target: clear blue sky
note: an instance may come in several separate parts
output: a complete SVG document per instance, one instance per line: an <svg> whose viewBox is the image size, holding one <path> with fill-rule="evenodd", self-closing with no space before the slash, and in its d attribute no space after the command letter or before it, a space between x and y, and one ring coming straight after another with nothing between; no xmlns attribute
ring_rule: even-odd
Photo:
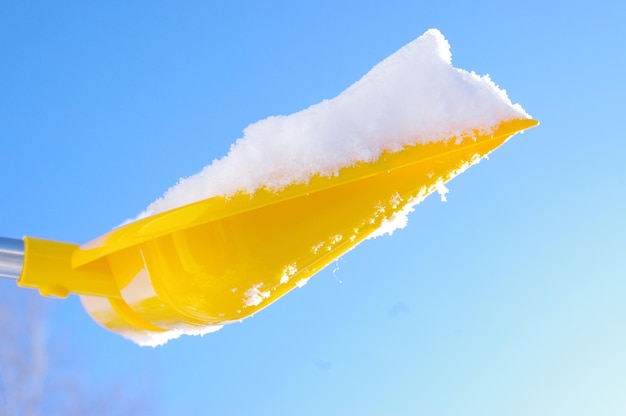
<svg viewBox="0 0 626 416"><path fill-rule="evenodd" d="M61 336L82 365L82 375L89 386L120 378L131 388L147 385L160 415L532 415L626 415L626 236L625 101L624 5L619 2L388 1L176 2L85 2L3 1L0 10L0 236L31 236L84 243L140 212L182 176L193 174L226 152L248 124L271 115L288 114L334 96L365 74L372 66L431 27L439 28L451 43L454 66L487 74L542 124L506 144L485 161L449 183L448 203L431 196L410 217L409 227L390 236L366 242L295 291L252 318L202 338L186 337L156 349L139 347L97 326L85 315L76 297L52 301L51 336Z"/></svg>

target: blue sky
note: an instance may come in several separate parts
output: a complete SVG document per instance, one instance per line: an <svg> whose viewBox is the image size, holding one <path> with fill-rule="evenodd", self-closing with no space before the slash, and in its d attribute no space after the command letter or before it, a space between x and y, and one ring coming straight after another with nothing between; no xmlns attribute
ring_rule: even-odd
<svg viewBox="0 0 626 416"><path fill-rule="evenodd" d="M616 415L626 413L623 387L626 383L626 274L624 134L620 123L625 109L623 5L617 2L487 2L343 1L291 2L111 2L103 3L1 2L0 7L0 187L0 236L34 236L83 244L138 213L173 184L225 154L247 125L271 115L292 113L341 92L388 55L432 27L439 28L451 44L454 66L487 74L542 124L506 144L489 158L449 183L448 203L433 196L417 207L406 228L386 237L365 242L309 282L250 319L201 338L185 337L157 349L141 348L96 326L86 315L75 297L50 301L50 337L62 338L77 360L84 383L95 389L107 380L120 380L130 391L145 385L159 414L389 415ZM18 291L10 281L1 281L3 292Z"/></svg>

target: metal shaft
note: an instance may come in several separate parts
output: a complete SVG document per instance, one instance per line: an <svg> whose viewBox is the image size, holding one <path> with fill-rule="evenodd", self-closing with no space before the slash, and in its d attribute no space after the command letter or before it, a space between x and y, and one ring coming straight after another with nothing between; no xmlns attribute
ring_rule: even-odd
<svg viewBox="0 0 626 416"><path fill-rule="evenodd" d="M24 260L24 243L21 239L16 239L0 237L0 278L19 279L22 271Z"/></svg>

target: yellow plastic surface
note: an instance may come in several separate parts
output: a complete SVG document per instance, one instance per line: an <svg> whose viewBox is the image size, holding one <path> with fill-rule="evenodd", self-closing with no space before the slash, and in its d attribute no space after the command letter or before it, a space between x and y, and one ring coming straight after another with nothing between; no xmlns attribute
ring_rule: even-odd
<svg viewBox="0 0 626 416"><path fill-rule="evenodd" d="M531 119L520 119L501 123L494 133L468 132L467 136L408 147L398 152L385 154L375 163L363 163L342 169L336 177L313 177L308 184L295 184L279 192L260 190L253 195L239 194L231 198L215 197L144 219L119 228L82 247L46 245L39 240L27 240L27 257L29 248L36 247L39 252L54 251L64 258L59 267L53 259L55 272L44 286L49 293L60 294L63 290L97 296L83 297L83 303L93 318L106 327L127 336L140 340L165 331L198 331L240 320L266 307L368 237L396 214L434 191L440 183L446 182L475 161L488 154L516 132L535 126L537 122ZM20 284L35 286L28 274L45 273L49 260L29 260ZM76 280L87 280L89 288L76 284ZM103 276L109 278L112 284L102 284ZM66 271L71 278L60 278Z"/></svg>

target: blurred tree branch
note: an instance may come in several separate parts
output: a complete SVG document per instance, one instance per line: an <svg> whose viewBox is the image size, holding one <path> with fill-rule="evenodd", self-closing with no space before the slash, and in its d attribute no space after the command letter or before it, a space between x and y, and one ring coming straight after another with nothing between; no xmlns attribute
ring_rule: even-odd
<svg viewBox="0 0 626 416"><path fill-rule="evenodd" d="M0 286L0 416L99 415L150 415L151 402L145 397L132 397L121 384L107 386L98 391L90 391L84 387L82 375L68 370L69 363L62 363L58 356L59 346L48 331L49 308L45 299L39 296L36 292L12 287L9 281L1 281Z"/></svg>

